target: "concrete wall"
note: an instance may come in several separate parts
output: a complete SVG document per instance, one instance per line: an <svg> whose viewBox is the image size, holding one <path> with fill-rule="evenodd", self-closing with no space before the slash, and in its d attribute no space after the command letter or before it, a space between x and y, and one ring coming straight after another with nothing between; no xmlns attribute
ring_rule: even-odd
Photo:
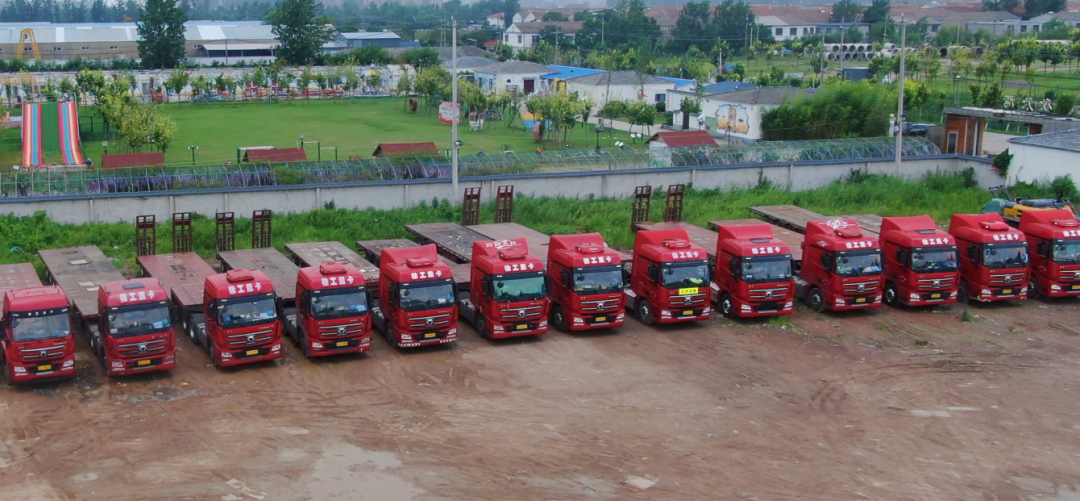
<svg viewBox="0 0 1080 501"><path fill-rule="evenodd" d="M579 92L583 97L587 97L599 107L610 101L637 101L639 92L643 87L637 84L627 85L611 85L609 90L607 85L589 85L569 80L567 86L567 92ZM657 101L656 97L660 95L666 100L667 91L673 87L675 83L666 83L662 84L647 84L643 86L645 95L644 102L648 104L655 104Z"/></svg>
<svg viewBox="0 0 1080 501"><path fill-rule="evenodd" d="M1057 177L1073 175L1080 164L1080 153L1031 145L1009 143L1009 150L1014 156L1010 168L1010 181L1041 182L1048 183Z"/></svg>
<svg viewBox="0 0 1080 501"><path fill-rule="evenodd" d="M461 195L451 196L451 184L448 180L426 181L375 182L328 186L257 187L239 190L211 190L164 192L152 195L138 194L129 195L44 197L28 201L24 199L0 199L0 212L29 215L42 210L56 222L79 224L89 222L133 222L138 215L155 215L159 221L166 221L173 212L192 212L210 216L219 211L233 211L239 216L250 216L253 210L270 209L277 213L302 212L321 208L332 200L337 208L380 209L404 208L437 198L449 198L459 204ZM517 194L536 196L583 198L628 198L639 185L660 186L679 183L692 183L695 188L704 189L756 185L761 179L768 179L775 185L797 191L819 188L858 169L869 173L896 174L895 164L890 160L843 162L815 162L706 167L620 170L477 177L461 179L460 188L481 187L483 201L493 200L498 185L513 184ZM933 172L956 173L971 166L975 168L981 186L989 186L1002 183L984 159L941 155L903 161L902 175L915 180Z"/></svg>

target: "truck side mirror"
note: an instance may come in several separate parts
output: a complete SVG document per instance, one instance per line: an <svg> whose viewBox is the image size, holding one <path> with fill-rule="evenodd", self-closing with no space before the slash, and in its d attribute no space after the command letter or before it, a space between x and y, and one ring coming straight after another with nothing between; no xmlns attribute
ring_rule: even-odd
<svg viewBox="0 0 1080 501"><path fill-rule="evenodd" d="M730 272L733 277L738 278L739 272L738 262L734 257L729 260L729 268Z"/></svg>

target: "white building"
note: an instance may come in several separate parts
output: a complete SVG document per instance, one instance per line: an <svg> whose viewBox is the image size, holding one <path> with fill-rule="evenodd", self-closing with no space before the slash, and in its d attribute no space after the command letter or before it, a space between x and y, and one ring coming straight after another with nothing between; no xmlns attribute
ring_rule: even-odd
<svg viewBox="0 0 1080 501"><path fill-rule="evenodd" d="M507 29L503 36L503 43L517 50L538 46L541 32L547 27L551 27L568 38L572 42L577 32L582 29L583 23L574 21L562 21L558 22L516 22Z"/></svg>
<svg viewBox="0 0 1080 501"><path fill-rule="evenodd" d="M649 104L654 104L658 102L666 102L668 91L675 88L675 83L649 74L639 74L633 71L617 71L613 72L604 72L567 79L566 92L577 92L583 97L587 97L598 106L602 106L605 102L628 100L640 100Z"/></svg>
<svg viewBox="0 0 1080 501"><path fill-rule="evenodd" d="M757 18L759 24L767 28L773 35L774 39L781 42L788 40L800 38L804 36L816 33L816 22L788 16L781 16L765 15Z"/></svg>
<svg viewBox="0 0 1080 501"><path fill-rule="evenodd" d="M733 141L748 142L762 139L762 116L767 111L776 108L786 100L794 99L799 95L811 91L790 87L756 87L749 89L703 95L701 105L701 113L692 114L684 121L683 114L680 110L682 99L695 96L693 90L669 90L669 109L674 112L673 122L677 130L685 123L688 130L705 130L722 135L726 139Z"/></svg>
<svg viewBox="0 0 1080 501"><path fill-rule="evenodd" d="M544 75L558 72L554 68L526 61L508 61L474 69L474 79L484 92L519 92L527 95L546 90L547 81L540 78Z"/></svg>
<svg viewBox="0 0 1080 501"><path fill-rule="evenodd" d="M1022 181L1029 182L1049 182L1059 176L1072 176L1080 172L1080 128L1065 131L1053 132L1009 139L1009 150L1014 156L1009 168L1010 182Z"/></svg>
<svg viewBox="0 0 1080 501"><path fill-rule="evenodd" d="M505 22L504 15L502 12L498 12L487 16L487 21L490 26L494 29L501 30L505 28Z"/></svg>

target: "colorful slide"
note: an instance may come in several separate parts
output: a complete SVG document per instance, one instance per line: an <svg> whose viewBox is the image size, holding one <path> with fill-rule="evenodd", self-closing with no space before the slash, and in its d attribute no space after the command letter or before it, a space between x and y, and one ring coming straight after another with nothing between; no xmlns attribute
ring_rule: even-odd
<svg viewBox="0 0 1080 501"><path fill-rule="evenodd" d="M22 148L23 154L22 167L26 168L39 166L42 164L41 117L41 104L23 104L22 137Z"/></svg>
<svg viewBox="0 0 1080 501"><path fill-rule="evenodd" d="M58 118L60 149L64 165L80 165L84 163L84 158L81 151L81 146L79 132L78 110L75 102L61 102L57 103L59 116Z"/></svg>

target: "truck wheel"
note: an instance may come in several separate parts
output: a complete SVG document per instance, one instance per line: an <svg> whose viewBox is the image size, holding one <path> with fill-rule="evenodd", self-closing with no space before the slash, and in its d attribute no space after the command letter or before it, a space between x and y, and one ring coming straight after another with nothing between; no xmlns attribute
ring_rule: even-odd
<svg viewBox="0 0 1080 501"><path fill-rule="evenodd" d="M552 308L552 315L551 313L552 323L556 329L562 332L566 332L567 328L563 311L560 306L557 305Z"/></svg>
<svg viewBox="0 0 1080 501"><path fill-rule="evenodd" d="M1028 299L1038 299L1041 297L1041 293L1037 277L1036 278L1033 274L1030 278L1028 289Z"/></svg>
<svg viewBox="0 0 1080 501"><path fill-rule="evenodd" d="M957 295L957 299L958 303L963 304L967 304L970 302L970 298L969 287L966 281L961 281L958 287Z"/></svg>
<svg viewBox="0 0 1080 501"><path fill-rule="evenodd" d="M393 348L397 348L398 346L397 340L394 331L393 326L388 324L385 330L385 337L388 344Z"/></svg>
<svg viewBox="0 0 1080 501"><path fill-rule="evenodd" d="M823 312L825 309L825 302L822 291L818 288L815 287L809 291L807 298L807 302L811 309L816 312Z"/></svg>
<svg viewBox="0 0 1080 501"><path fill-rule="evenodd" d="M296 342L298 343L302 353L306 357L310 356L309 344L307 343L306 334L298 329L296 332L296 338L297 336Z"/></svg>
<svg viewBox="0 0 1080 501"><path fill-rule="evenodd" d="M720 300L720 309L723 316L727 318L732 319L736 318L734 311L733 305L733 301L728 293L724 293Z"/></svg>
<svg viewBox="0 0 1080 501"><path fill-rule="evenodd" d="M187 328L188 334L190 338L193 342L198 343L196 332L196 327L194 322L189 322Z"/></svg>
<svg viewBox="0 0 1080 501"><path fill-rule="evenodd" d="M208 348L208 353L212 363L214 367L220 367L217 355L216 350L212 343Z"/></svg>
<svg viewBox="0 0 1080 501"><path fill-rule="evenodd" d="M638 305L636 312L638 318L643 324L648 325L652 325L655 321L655 320L651 312L651 308L647 300L642 300Z"/></svg>
<svg viewBox="0 0 1080 501"><path fill-rule="evenodd" d="M486 339L490 338L486 327L486 323L482 315L478 315L476 325L476 329L481 337Z"/></svg>
<svg viewBox="0 0 1080 501"><path fill-rule="evenodd" d="M892 282L888 282L885 287L884 294L884 301L887 305L895 307L899 307L898 293L896 285Z"/></svg>

